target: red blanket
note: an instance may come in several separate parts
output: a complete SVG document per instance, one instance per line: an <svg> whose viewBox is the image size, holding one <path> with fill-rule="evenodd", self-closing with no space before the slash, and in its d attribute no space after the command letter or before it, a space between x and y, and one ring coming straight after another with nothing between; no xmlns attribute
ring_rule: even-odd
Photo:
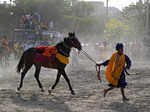
<svg viewBox="0 0 150 112"><path fill-rule="evenodd" d="M36 47L38 53L42 53L42 55L47 56L56 55L57 51L56 47L54 46L40 46Z"/></svg>
<svg viewBox="0 0 150 112"><path fill-rule="evenodd" d="M44 56L41 54L37 53L34 60L35 62L42 63L54 62L56 57L55 55L49 56Z"/></svg>
<svg viewBox="0 0 150 112"><path fill-rule="evenodd" d="M37 46L36 49L38 53L42 53L46 50L44 49L47 48L47 46Z"/></svg>

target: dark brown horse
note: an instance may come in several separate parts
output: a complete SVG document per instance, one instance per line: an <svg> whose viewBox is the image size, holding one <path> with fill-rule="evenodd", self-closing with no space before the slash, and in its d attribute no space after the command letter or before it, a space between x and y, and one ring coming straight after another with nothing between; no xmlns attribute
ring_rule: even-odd
<svg viewBox="0 0 150 112"><path fill-rule="evenodd" d="M37 82L42 92L44 91L43 87L39 79L39 74L42 66L43 67L56 69L58 70L57 75L57 76L56 80L54 84L51 88L51 90L48 90L49 94L55 88L60 79L61 75L62 75L68 84L72 95L76 94L75 93L71 86L70 81L65 71L65 68L67 64L62 63L59 59L55 58L54 62L50 63L51 62L42 63L34 61L36 54L41 54L42 56L42 52L38 51L37 49L33 47L34 48L29 48L27 51L23 52L23 53L19 62L17 66L17 72L19 73L21 72L21 78L19 86L17 89L19 92L23 85L23 80L26 74L30 68L34 65L36 70L34 75ZM58 52L62 55L66 57L68 57L70 56L70 52L72 47L77 48L79 50L83 49L82 48L80 43L77 38L76 39L75 33L70 33L67 35L69 36L63 39L65 40L59 43L55 46ZM20 71L22 70L22 72Z"/></svg>

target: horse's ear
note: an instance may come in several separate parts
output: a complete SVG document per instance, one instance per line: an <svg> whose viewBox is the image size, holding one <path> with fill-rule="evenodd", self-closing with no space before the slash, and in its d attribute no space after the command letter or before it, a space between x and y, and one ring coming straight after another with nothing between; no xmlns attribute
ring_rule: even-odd
<svg viewBox="0 0 150 112"><path fill-rule="evenodd" d="M67 41L67 38L64 38L64 41Z"/></svg>
<svg viewBox="0 0 150 112"><path fill-rule="evenodd" d="M68 34L69 38L72 34L70 31Z"/></svg>
<svg viewBox="0 0 150 112"><path fill-rule="evenodd" d="M68 38L72 38L73 37L73 33L71 32L68 33Z"/></svg>
<svg viewBox="0 0 150 112"><path fill-rule="evenodd" d="M74 33L73 31L72 36L75 37L75 32Z"/></svg>
<svg viewBox="0 0 150 112"><path fill-rule="evenodd" d="M73 32L74 37L75 36L75 32Z"/></svg>

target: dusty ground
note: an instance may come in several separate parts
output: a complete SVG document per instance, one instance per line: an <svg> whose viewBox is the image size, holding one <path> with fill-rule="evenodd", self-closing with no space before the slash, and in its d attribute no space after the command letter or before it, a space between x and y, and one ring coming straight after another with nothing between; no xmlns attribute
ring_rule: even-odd
<svg viewBox="0 0 150 112"><path fill-rule="evenodd" d="M138 73L127 76L128 86L126 90L126 94L130 100L130 101L126 103L122 102L121 97L120 90L116 89L109 93L105 99L103 96L103 91L106 86L107 88L107 83L104 77L104 71L102 71L103 78L103 82L101 83L97 80L96 73L94 66L90 61L86 62L81 62L78 68L72 68L68 67L67 70L68 75L71 81L71 83L76 93L77 94L73 96L71 95L67 85L63 78L61 78L60 82L57 86L55 90L53 91L52 95L48 95L47 91L45 93L41 93L33 76L34 67L28 74L25 78L24 82L24 86L20 94L16 94L15 92L20 76L15 71L16 62L12 62L10 68L1 68L0 76L0 112L148 112L150 108L150 69L149 64L145 64L141 62L136 64L140 66L133 65L133 68L129 71L132 73ZM51 85L54 83L56 76L56 70L45 69L43 68L41 72L40 77L41 81L47 90L49 84ZM140 64L144 65L141 69Z"/></svg>

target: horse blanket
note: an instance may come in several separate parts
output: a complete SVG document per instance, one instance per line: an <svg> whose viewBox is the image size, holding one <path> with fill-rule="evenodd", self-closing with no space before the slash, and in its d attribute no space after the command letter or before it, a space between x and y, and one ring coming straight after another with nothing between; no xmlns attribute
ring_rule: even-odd
<svg viewBox="0 0 150 112"><path fill-rule="evenodd" d="M65 56L64 56L58 52L57 53L57 48L54 46L40 46L36 47L36 49L38 53L37 53L35 58L34 61L42 63L50 62L51 63L55 62L56 57L60 62L64 64L68 64L69 62L69 58Z"/></svg>

